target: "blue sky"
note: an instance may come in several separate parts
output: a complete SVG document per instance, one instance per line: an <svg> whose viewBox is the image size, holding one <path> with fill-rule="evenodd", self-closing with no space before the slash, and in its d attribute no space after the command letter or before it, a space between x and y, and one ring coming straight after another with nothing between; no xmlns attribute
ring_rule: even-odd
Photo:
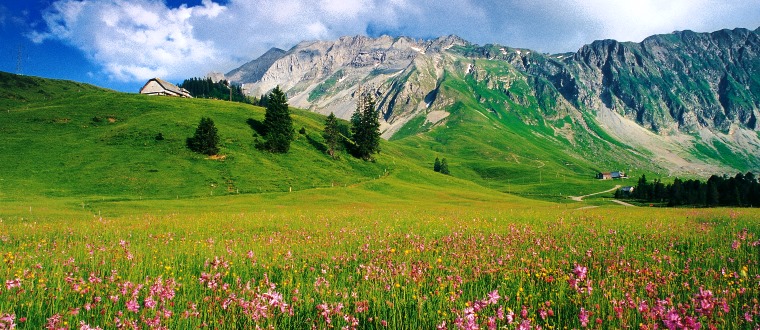
<svg viewBox="0 0 760 330"><path fill-rule="evenodd" d="M494 43L552 53L576 51L582 45L598 39L615 39L623 41L640 41L648 35L688 29L701 32L740 27L754 29L760 26L760 2L755 0L389 0L139 0L18 0L0 2L0 71L86 82L126 92L136 92L148 78L158 76L176 82L213 71L226 72L258 56L273 46L288 49L302 40L333 39L345 35L403 35L420 39L455 34L477 44Z"/></svg>

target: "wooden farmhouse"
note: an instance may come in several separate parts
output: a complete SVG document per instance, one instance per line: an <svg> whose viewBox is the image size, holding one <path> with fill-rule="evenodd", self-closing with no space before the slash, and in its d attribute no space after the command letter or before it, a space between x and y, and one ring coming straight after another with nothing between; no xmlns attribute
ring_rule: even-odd
<svg viewBox="0 0 760 330"><path fill-rule="evenodd" d="M153 95L174 96L181 97L192 98L191 94L185 89L179 87L162 79L158 78L153 78L148 81L140 90L140 94Z"/></svg>
<svg viewBox="0 0 760 330"><path fill-rule="evenodd" d="M596 177L596 178L601 180L620 179L627 179L628 177L624 172L620 171L615 171L613 172L608 172L598 173Z"/></svg>

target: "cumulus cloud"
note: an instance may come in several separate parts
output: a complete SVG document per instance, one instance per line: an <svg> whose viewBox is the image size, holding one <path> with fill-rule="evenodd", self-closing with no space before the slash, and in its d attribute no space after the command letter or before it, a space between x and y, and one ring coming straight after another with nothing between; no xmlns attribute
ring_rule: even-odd
<svg viewBox="0 0 760 330"><path fill-rule="evenodd" d="M56 39L72 45L81 50L96 63L101 65L110 78L120 81L130 81L143 80L156 76L173 77L193 75L198 69L208 65L218 57L220 52L211 40L199 40L193 36L193 19L212 19L222 14L225 8L209 1L204 1L203 5L190 8L183 6L171 9L160 2L144 0L81 1L73 0L62 0L54 3L43 15L48 31L36 32L31 35L32 40L39 43L51 39Z"/></svg>
<svg viewBox="0 0 760 330"><path fill-rule="evenodd" d="M640 41L648 35L686 29L705 31L737 27L756 28L760 23L760 9L755 0L534 0L259 0L228 0L221 5L210 0L203 0L201 5L172 8L162 0L57 0L43 15L47 28L31 35L34 41L60 40L80 49L104 70L111 78L124 81L142 80L155 76L178 78L202 75L211 70L226 71L254 58L272 47L289 48L301 41L319 39L332 39L345 35L367 34L373 36L387 34L426 38L455 34L477 43L496 43L548 52L574 51L593 40L609 38L627 41Z"/></svg>

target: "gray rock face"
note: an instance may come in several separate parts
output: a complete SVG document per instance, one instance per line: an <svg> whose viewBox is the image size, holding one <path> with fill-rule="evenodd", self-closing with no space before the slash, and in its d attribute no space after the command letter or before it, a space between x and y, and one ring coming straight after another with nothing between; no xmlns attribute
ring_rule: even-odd
<svg viewBox="0 0 760 330"><path fill-rule="evenodd" d="M641 43L621 43L611 40L597 41L580 49L567 63L571 71L586 89L582 87L577 99L571 99L591 109L602 105L628 117L656 132L675 130L693 132L703 127L727 133L733 124L752 130L757 130L757 110L760 105L760 80L757 75L760 64L760 38L756 32L743 29L717 31L713 33L698 33L687 31L649 37Z"/></svg>
<svg viewBox="0 0 760 330"><path fill-rule="evenodd" d="M431 40L417 40L404 37L394 38L387 36L372 38L361 36L341 37L334 41L320 41L302 42L286 52L274 49L260 57L226 74L232 82L245 84L247 93L258 96L266 93L278 85L288 94L291 105L308 109L325 114L332 112L344 119L349 119L355 108L355 94L359 88L376 91L380 106L385 118L384 130L391 132L399 128L407 119L397 115L408 112L396 108L397 100L406 99L411 102L412 94L422 93L427 94L430 90L421 90L405 82L388 83L389 79L409 76L408 71L413 71L414 61L421 56L438 56L454 45L463 45L468 43L455 35Z"/></svg>
<svg viewBox="0 0 760 330"><path fill-rule="evenodd" d="M258 58L247 63L242 66L227 73L226 76L230 81L239 83L244 82L254 82L260 80L266 72L272 65L275 62L284 56L286 52L278 48L271 48L271 49Z"/></svg>
<svg viewBox="0 0 760 330"><path fill-rule="evenodd" d="M576 52L551 55L496 45L477 46L453 35L432 40L419 40L403 37L343 37L337 40L302 42L286 52L274 49L226 75L232 82L245 84L248 93L256 96L264 94L278 85L288 94L291 105L348 119L354 111L357 92L373 92L382 115L383 136L389 138L400 130L421 132L446 123L452 108L461 108L463 98L485 106L489 104L507 108L529 125L558 125L553 128L572 140L572 130L589 130L588 117L593 118L621 142L636 146L645 136L649 145L663 144L671 152L691 153L696 140L716 140L752 157L760 152L760 140L758 119L760 106L760 34L759 29L753 31L745 29L724 30L708 33L685 31L649 37L640 43L600 40L584 46ZM689 167L688 160L676 162L680 167Z"/></svg>

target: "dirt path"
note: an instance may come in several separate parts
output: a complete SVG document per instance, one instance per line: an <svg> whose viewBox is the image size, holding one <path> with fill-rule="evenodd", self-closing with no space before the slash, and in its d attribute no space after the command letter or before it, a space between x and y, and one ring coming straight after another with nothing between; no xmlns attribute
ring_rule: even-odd
<svg viewBox="0 0 760 330"><path fill-rule="evenodd" d="M595 195L607 193L612 192L620 188L622 186L620 185L616 185L616 186L608 190L600 192L590 194L582 196L567 196L571 199L578 202L582 202L584 198Z"/></svg>
<svg viewBox="0 0 760 330"><path fill-rule="evenodd" d="M621 205L629 207L635 207L637 206L618 200L613 200L611 201Z"/></svg>

